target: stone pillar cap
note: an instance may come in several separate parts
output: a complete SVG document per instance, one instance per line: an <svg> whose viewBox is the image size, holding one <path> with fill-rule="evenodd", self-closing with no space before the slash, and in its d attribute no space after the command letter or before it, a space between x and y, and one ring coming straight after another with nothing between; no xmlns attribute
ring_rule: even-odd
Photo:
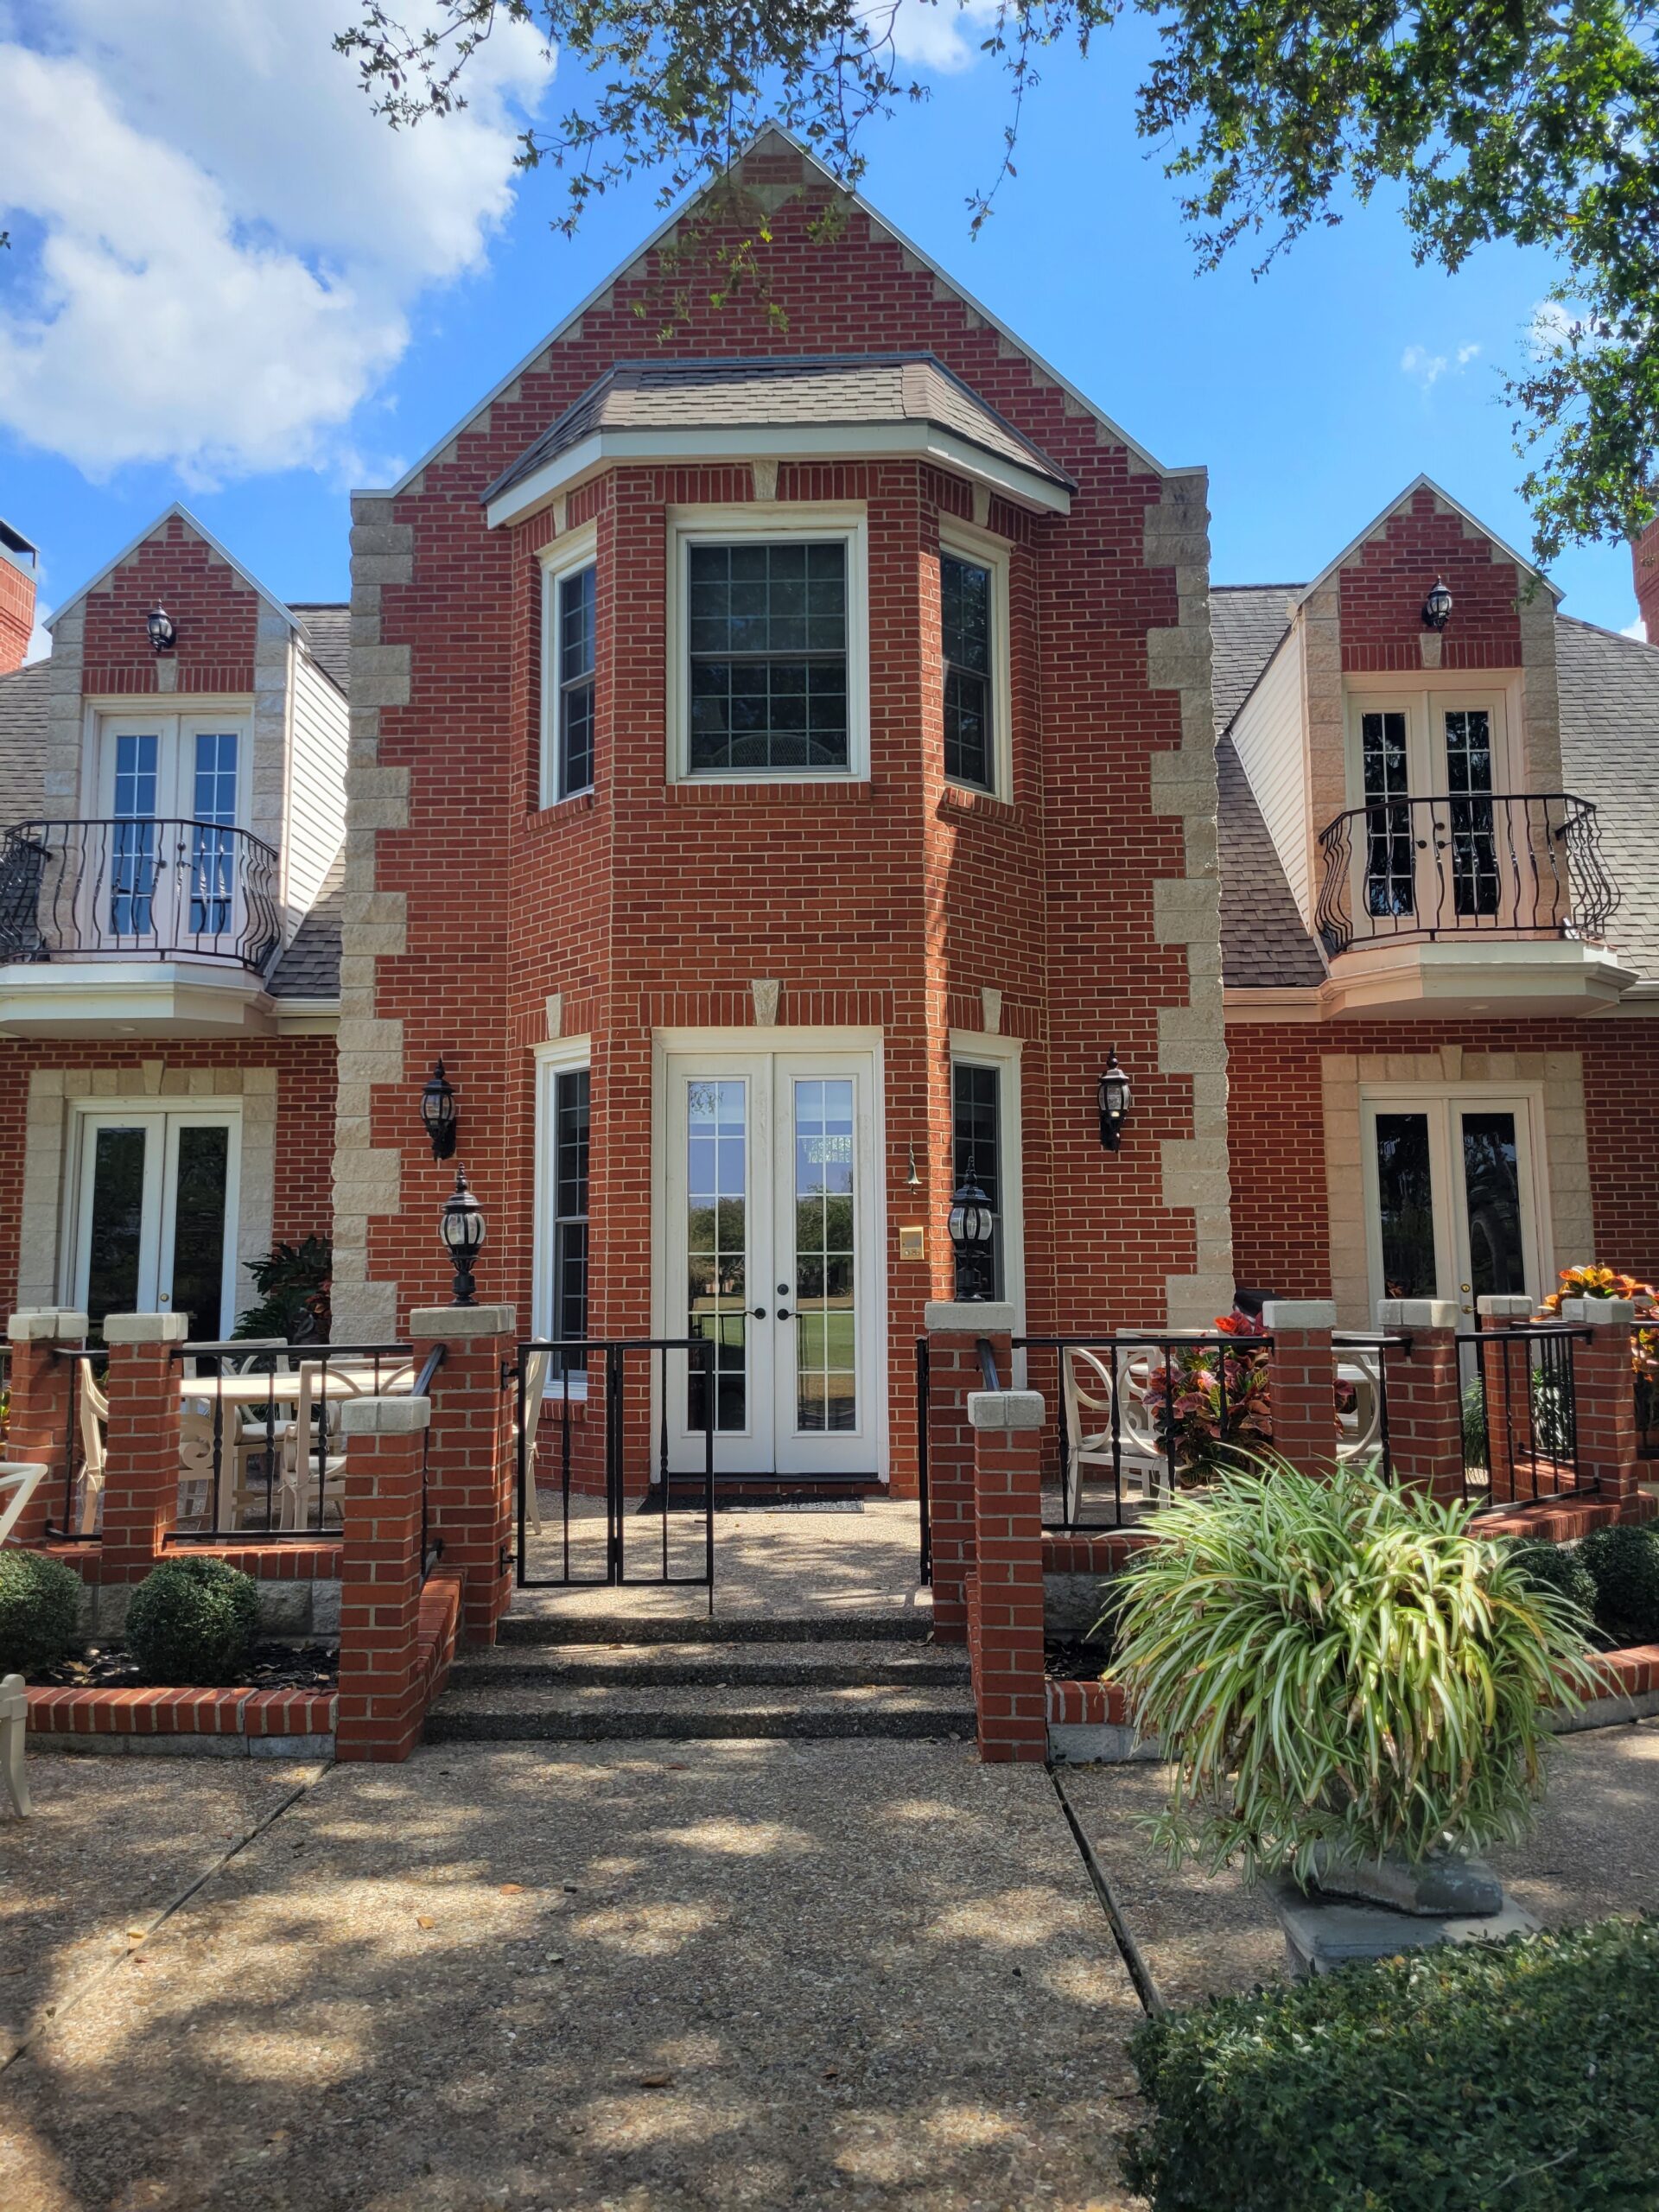
<svg viewBox="0 0 1659 2212"><path fill-rule="evenodd" d="M1592 1298L1564 1300L1560 1311L1562 1319L1580 1325L1634 1325L1637 1319L1637 1308L1634 1300Z"/></svg>
<svg viewBox="0 0 1659 2212"><path fill-rule="evenodd" d="M1337 1317L1335 1301L1317 1300L1268 1300L1262 1310L1264 1327L1270 1332L1280 1330L1300 1331L1331 1331L1336 1327Z"/></svg>
<svg viewBox="0 0 1659 2212"><path fill-rule="evenodd" d="M405 1394L395 1396L367 1396L344 1400L339 1407L340 1427L344 1435L386 1435L418 1433L429 1428L432 1405L428 1396Z"/></svg>
<svg viewBox="0 0 1659 2212"><path fill-rule="evenodd" d="M73 1340L85 1338L88 1329L88 1317L85 1313L64 1307L17 1311L9 1317L7 1334L11 1342L29 1342L59 1339Z"/></svg>
<svg viewBox="0 0 1659 2212"><path fill-rule="evenodd" d="M1045 1399L1040 1392L1019 1390L969 1392L966 1401L969 1425L976 1430L1038 1430L1044 1426L1046 1416Z"/></svg>
<svg viewBox="0 0 1659 2212"><path fill-rule="evenodd" d="M1535 1310L1534 1302L1529 1297L1521 1294L1480 1294L1476 1300L1477 1313L1485 1319L1530 1319Z"/></svg>
<svg viewBox="0 0 1659 2212"><path fill-rule="evenodd" d="M105 1316L103 1326L105 1343L111 1346L183 1343L188 1338L189 1317L181 1313L156 1311Z"/></svg>
<svg viewBox="0 0 1659 2212"><path fill-rule="evenodd" d="M1455 1330L1461 1309L1453 1300L1415 1299L1397 1300L1386 1299L1377 1301L1376 1307L1376 1325L1382 1329L1425 1329Z"/></svg>
<svg viewBox="0 0 1659 2212"><path fill-rule="evenodd" d="M978 1336L997 1333L1011 1333L1014 1325L1014 1308L1010 1301L936 1301L929 1300L925 1306L924 1325L926 1334L954 1333Z"/></svg>
<svg viewBox="0 0 1659 2212"><path fill-rule="evenodd" d="M411 1338L461 1342L485 1336L517 1336L517 1309L506 1304L480 1305L467 1306L451 1306L413 1310L410 1314L408 1332Z"/></svg>

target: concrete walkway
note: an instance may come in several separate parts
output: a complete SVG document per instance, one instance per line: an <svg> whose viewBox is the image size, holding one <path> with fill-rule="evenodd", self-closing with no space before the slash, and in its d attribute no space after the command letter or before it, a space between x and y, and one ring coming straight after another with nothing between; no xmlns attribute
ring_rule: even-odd
<svg viewBox="0 0 1659 2212"><path fill-rule="evenodd" d="M1134 2091L1122 2047L1141 2012L1043 1770L981 1767L967 1748L858 1743L430 1747L404 1768L331 1770L80 2003L51 2021L0 2079L0 2202L9 2211L471 2212L501 2204L565 2212L665 2212L741 2206L905 2207L905 2212L1104 2212L1132 2203L1117 2186L1111 2141ZM36 1760L43 1805L33 1852L109 1785L99 1762ZM176 1865L200 1857L188 1832L224 1818L219 1772L169 1762ZM69 1886L115 1883L119 1842L103 1835L97 1853L54 1861ZM13 1942L33 1937L35 1897L9 1923ZM0 1852L17 1866L16 1827L0 1827Z"/></svg>

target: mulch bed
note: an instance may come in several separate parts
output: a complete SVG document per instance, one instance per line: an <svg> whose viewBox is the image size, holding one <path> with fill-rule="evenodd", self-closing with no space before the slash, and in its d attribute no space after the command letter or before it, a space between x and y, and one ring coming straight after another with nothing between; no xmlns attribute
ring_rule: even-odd
<svg viewBox="0 0 1659 2212"><path fill-rule="evenodd" d="M1049 1639L1045 1645L1045 1672L1048 1677L1059 1680L1084 1681L1098 1680L1107 1668L1111 1656L1109 1647L1099 1643L1071 1639Z"/></svg>
<svg viewBox="0 0 1659 2212"><path fill-rule="evenodd" d="M270 1642L253 1645L249 1664L229 1683L212 1687L332 1692L338 1682L338 1653L317 1643L297 1647ZM32 1688L124 1688L150 1687L134 1656L121 1648L92 1646L52 1668L31 1672L28 1684Z"/></svg>

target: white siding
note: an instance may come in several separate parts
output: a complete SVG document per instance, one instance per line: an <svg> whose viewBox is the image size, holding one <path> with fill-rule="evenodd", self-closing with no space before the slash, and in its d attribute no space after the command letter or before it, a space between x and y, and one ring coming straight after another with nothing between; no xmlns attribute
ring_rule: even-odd
<svg viewBox="0 0 1659 2212"><path fill-rule="evenodd" d="M1235 718L1232 732L1236 747L1304 922L1312 924L1300 632L1294 627L1276 651L1254 690Z"/></svg>
<svg viewBox="0 0 1659 2212"><path fill-rule="evenodd" d="M345 825L344 779L347 760L347 703L296 640L293 658L293 696L288 811L283 843L288 918L290 935L308 910L343 839Z"/></svg>

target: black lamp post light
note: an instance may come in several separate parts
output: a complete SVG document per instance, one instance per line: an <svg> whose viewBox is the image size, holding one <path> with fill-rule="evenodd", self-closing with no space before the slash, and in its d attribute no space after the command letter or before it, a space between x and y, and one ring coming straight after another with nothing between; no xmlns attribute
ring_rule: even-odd
<svg viewBox="0 0 1659 2212"><path fill-rule="evenodd" d="M457 1139L457 1120L455 1094L446 1076L443 1060L438 1058L423 1090L420 1103L421 1117L430 1141L435 1161L453 1158Z"/></svg>
<svg viewBox="0 0 1659 2212"><path fill-rule="evenodd" d="M463 1171L457 1169L454 1190L446 1200L441 1217L441 1235L454 1270L452 1304L461 1308L475 1305L474 1263L485 1242L485 1221L482 1210L469 1187Z"/></svg>
<svg viewBox="0 0 1659 2212"><path fill-rule="evenodd" d="M1133 1102L1129 1078L1120 1065L1115 1049L1109 1052L1107 1068L1098 1079L1097 1092L1100 1141L1103 1148L1116 1152L1120 1147L1122 1129Z"/></svg>
<svg viewBox="0 0 1659 2212"><path fill-rule="evenodd" d="M965 1302L987 1302L993 1296L993 1247L995 1219L988 1197L970 1177L964 1179L953 1196L948 1218L949 1234L955 1255L957 1299Z"/></svg>
<svg viewBox="0 0 1659 2212"><path fill-rule="evenodd" d="M1421 611L1423 624L1439 632L1444 631L1451 616L1453 606L1452 595L1443 580L1438 579L1427 594Z"/></svg>
<svg viewBox="0 0 1659 2212"><path fill-rule="evenodd" d="M148 635L152 648L157 654L171 651L176 643L176 627L172 619L161 606L157 605L148 613L145 619Z"/></svg>

